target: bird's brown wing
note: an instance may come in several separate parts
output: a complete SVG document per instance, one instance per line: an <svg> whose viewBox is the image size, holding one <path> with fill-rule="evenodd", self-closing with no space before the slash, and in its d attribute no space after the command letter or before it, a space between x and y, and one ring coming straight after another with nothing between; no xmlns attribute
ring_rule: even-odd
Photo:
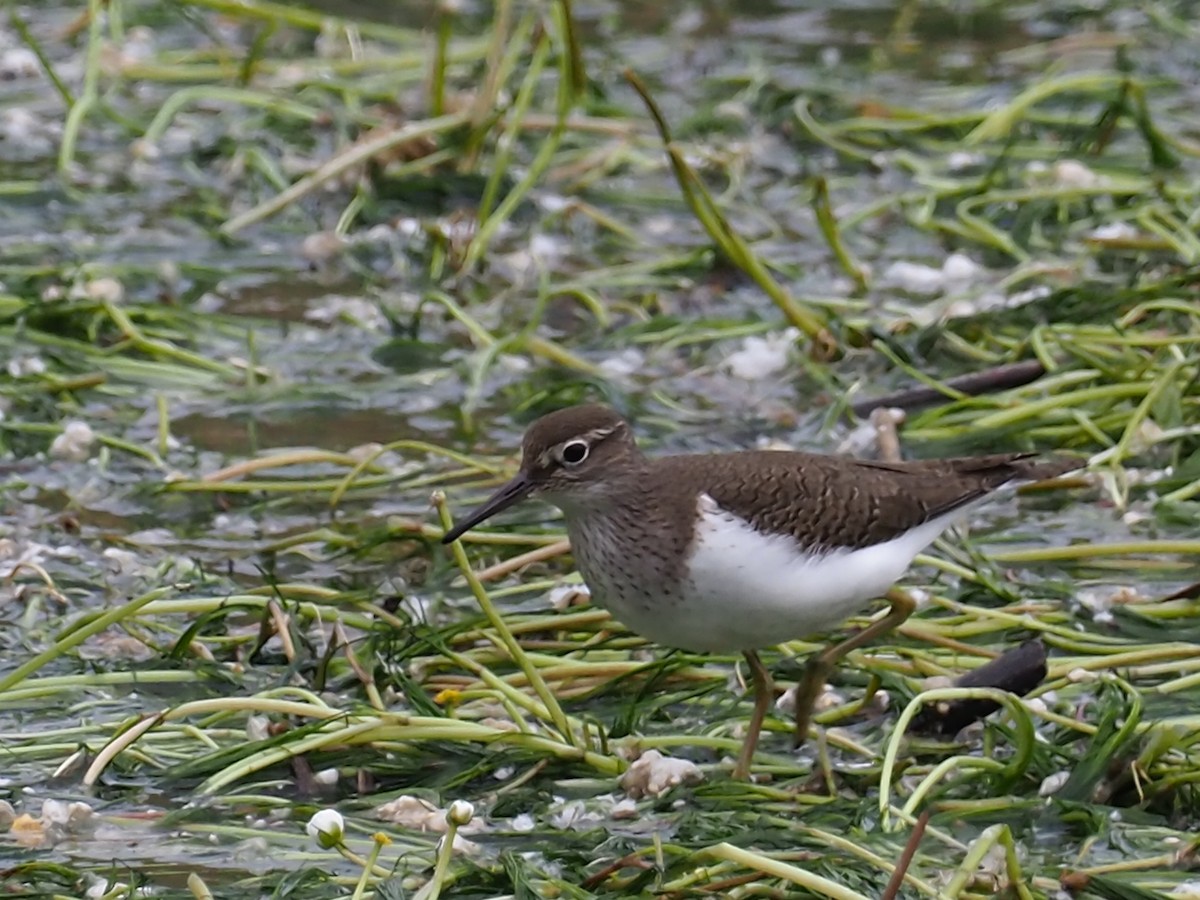
<svg viewBox="0 0 1200 900"><path fill-rule="evenodd" d="M860 548L886 542L924 523L965 506L1008 483L1054 477L1079 465L1065 460L1035 461L1033 454L1023 453L896 463L885 463L798 453L765 451L727 455L719 454L661 458L655 462L673 465L661 476L689 483L689 495L706 492L720 507L744 519L761 532L790 534L802 545L817 548Z"/></svg>

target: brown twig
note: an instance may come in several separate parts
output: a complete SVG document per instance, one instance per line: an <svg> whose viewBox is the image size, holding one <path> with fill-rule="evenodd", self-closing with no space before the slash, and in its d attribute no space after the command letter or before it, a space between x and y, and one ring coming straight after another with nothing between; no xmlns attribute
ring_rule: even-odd
<svg viewBox="0 0 1200 900"><path fill-rule="evenodd" d="M611 875L622 869L631 867L643 870L653 867L651 863L642 858L640 854L636 852L616 860L590 876L581 883L581 887L587 890L593 890L601 884Z"/></svg>
<svg viewBox="0 0 1200 900"><path fill-rule="evenodd" d="M502 577L520 569L530 564L547 560L569 552L571 544L566 540L561 540L518 555L477 572L476 577L482 582L488 582Z"/></svg>
<svg viewBox="0 0 1200 900"><path fill-rule="evenodd" d="M930 809L926 808L921 813L914 825L909 838L893 872L893 874L881 896L881 900L895 900L926 829L931 813Z"/></svg>
<svg viewBox="0 0 1200 900"><path fill-rule="evenodd" d="M1046 370L1039 360L1027 360L1002 365L950 379L945 382L948 388L972 396L1000 391L1028 384L1045 374ZM924 386L902 390L882 397L857 401L850 408L856 416L863 417L880 407L905 409L915 409L944 402L947 395L933 387Z"/></svg>

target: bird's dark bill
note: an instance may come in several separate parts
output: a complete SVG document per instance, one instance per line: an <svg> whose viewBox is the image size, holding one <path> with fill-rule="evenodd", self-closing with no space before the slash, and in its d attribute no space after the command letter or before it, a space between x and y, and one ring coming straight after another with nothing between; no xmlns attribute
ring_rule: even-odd
<svg viewBox="0 0 1200 900"><path fill-rule="evenodd" d="M532 489L532 483L523 475L519 474L495 493L491 497L461 520L443 536L442 543L447 544L456 540L469 530L496 514L520 502L528 497Z"/></svg>

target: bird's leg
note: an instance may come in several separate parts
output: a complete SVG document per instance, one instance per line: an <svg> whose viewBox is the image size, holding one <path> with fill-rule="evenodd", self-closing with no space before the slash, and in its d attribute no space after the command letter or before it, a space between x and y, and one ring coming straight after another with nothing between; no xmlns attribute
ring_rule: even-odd
<svg viewBox="0 0 1200 900"><path fill-rule="evenodd" d="M761 729L773 693L773 682L770 675L762 663L757 653L752 650L746 650L744 656L750 669L755 695L755 702L748 729L733 774L734 779L745 780L749 778L751 765Z"/></svg>
<svg viewBox="0 0 1200 900"><path fill-rule="evenodd" d="M795 701L796 728L794 740L794 747L800 747L807 738L813 715L813 707L829 675L844 656L904 623L914 612L917 603L901 589L892 589L886 596L892 607L889 612L860 631L842 642L827 648L812 657L807 664L804 676L797 690Z"/></svg>

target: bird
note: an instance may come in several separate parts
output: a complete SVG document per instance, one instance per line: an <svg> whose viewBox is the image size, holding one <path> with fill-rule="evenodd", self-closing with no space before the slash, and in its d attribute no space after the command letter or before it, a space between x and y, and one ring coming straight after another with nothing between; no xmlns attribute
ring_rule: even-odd
<svg viewBox="0 0 1200 900"><path fill-rule="evenodd" d="M630 630L657 644L699 653L742 653L751 673L756 700L732 776L748 779L762 726L773 695L773 682L758 653L762 649L822 632L865 610L875 599L887 599L890 610L854 635L811 656L796 695L796 743L808 736L814 703L841 657L905 622L916 606L908 593L891 590L918 554L972 507L1008 484L1054 478L1080 466L1075 460L1018 452L952 458L889 462L784 450L758 450L649 456L640 449L629 421L608 405L589 403L562 408L534 420L524 433L520 466L515 476L442 536L447 545L494 515L530 498L545 501L562 511L575 563L594 601Z"/></svg>

